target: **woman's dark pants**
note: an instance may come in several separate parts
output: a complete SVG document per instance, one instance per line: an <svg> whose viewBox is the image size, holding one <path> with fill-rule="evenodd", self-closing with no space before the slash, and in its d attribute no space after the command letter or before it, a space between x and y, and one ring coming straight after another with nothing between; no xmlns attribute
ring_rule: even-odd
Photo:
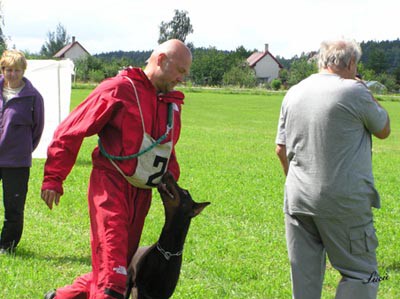
<svg viewBox="0 0 400 299"><path fill-rule="evenodd" d="M0 179L2 180L3 190L4 216L4 221L0 239L0 249L4 249L12 251L18 244L22 236L24 217L24 210L27 192L28 190L28 183L30 171L30 167L23 167L19 168L0 168Z"/></svg>

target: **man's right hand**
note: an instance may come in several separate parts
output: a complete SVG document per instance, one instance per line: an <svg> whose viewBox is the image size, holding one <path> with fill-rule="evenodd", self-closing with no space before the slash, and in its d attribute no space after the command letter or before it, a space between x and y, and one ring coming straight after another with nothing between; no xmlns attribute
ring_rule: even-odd
<svg viewBox="0 0 400 299"><path fill-rule="evenodd" d="M42 190L41 195L41 197L45 202L49 208L50 209L52 209L54 202L57 206L58 205L60 200L61 194L53 190Z"/></svg>

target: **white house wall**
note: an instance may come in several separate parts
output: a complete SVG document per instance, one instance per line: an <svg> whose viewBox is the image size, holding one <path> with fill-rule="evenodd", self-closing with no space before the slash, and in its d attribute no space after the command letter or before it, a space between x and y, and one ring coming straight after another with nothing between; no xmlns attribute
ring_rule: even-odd
<svg viewBox="0 0 400 299"><path fill-rule="evenodd" d="M63 58L68 58L74 61L75 61L84 57L88 55L80 46L76 45L75 45L65 53L65 57Z"/></svg>
<svg viewBox="0 0 400 299"><path fill-rule="evenodd" d="M262 79L268 80L268 82L272 81L274 79L279 77L279 73L280 69L278 64L277 63L270 55L266 55L259 61L257 63L254 67L254 69L256 73L256 77Z"/></svg>

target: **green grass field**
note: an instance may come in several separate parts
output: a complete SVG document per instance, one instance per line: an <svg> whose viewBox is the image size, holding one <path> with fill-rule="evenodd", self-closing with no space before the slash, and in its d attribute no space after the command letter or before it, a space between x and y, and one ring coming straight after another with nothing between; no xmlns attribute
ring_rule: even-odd
<svg viewBox="0 0 400 299"><path fill-rule="evenodd" d="M177 151L182 173L180 183L182 187L189 189L194 200L213 202L199 216L193 219L184 250L184 260L180 280L173 298L214 299L270 299L291 298L289 268L286 250L282 209L284 176L274 152L276 128L282 94L219 92L190 90L186 94L183 116L183 128ZM97 139L93 137L84 142L75 167L65 183L65 193L59 206L50 211L40 198L40 190L44 160L34 159L26 208L24 234L15 256L0 256L0 298L15 299L28 298L33 299L42 298L44 291L71 283L76 276L90 271L89 224L86 197L87 184L91 166L90 155ZM389 279L381 283L379 298L398 298L400 293L400 245L398 229L400 209L397 201L399 194L399 121L400 102L384 100L383 105L390 111L392 122L392 135L387 141L374 140L374 169L377 187L382 197L382 210L375 211L376 223L380 244L378 248L379 266L382 275L388 273ZM158 194L154 192L153 202L144 230L141 244L150 244L157 240L164 220L163 208ZM322 298L333 298L339 275L328 265ZM81 101L91 90L73 89L72 107ZM3 206L0 210L0 221L3 221Z"/></svg>

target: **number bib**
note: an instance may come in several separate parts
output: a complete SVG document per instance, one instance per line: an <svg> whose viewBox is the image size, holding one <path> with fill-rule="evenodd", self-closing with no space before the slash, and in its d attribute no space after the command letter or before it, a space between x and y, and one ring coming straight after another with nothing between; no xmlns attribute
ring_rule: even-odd
<svg viewBox="0 0 400 299"><path fill-rule="evenodd" d="M139 188L148 189L155 187L161 182L162 175L166 172L173 145L172 140L163 144L159 144L152 148L152 149L137 157L137 166L135 171L132 176L126 176L123 172L114 161L110 159L111 162L126 180L132 185ZM150 147L155 141L151 136L145 133L143 139L140 150L144 150Z"/></svg>
<svg viewBox="0 0 400 299"><path fill-rule="evenodd" d="M157 140L155 140L148 134L146 132L143 115L138 94L134 82L128 77L124 77L130 82L133 88L138 107L140 113L143 130L143 137L141 146L139 152L133 155L121 157L122 156L112 156L107 153L103 147L99 138L99 148L103 155L107 157L112 164L129 183L134 186L139 188L148 189L155 187L160 183L162 175L166 172L173 146L173 139L171 136L171 141L161 144L161 143L170 133L173 134L173 114L174 104L169 104L168 110L168 122L165 134ZM137 165L134 174L130 176L125 175L118 165L112 159L123 160L134 159L132 158L137 158Z"/></svg>

